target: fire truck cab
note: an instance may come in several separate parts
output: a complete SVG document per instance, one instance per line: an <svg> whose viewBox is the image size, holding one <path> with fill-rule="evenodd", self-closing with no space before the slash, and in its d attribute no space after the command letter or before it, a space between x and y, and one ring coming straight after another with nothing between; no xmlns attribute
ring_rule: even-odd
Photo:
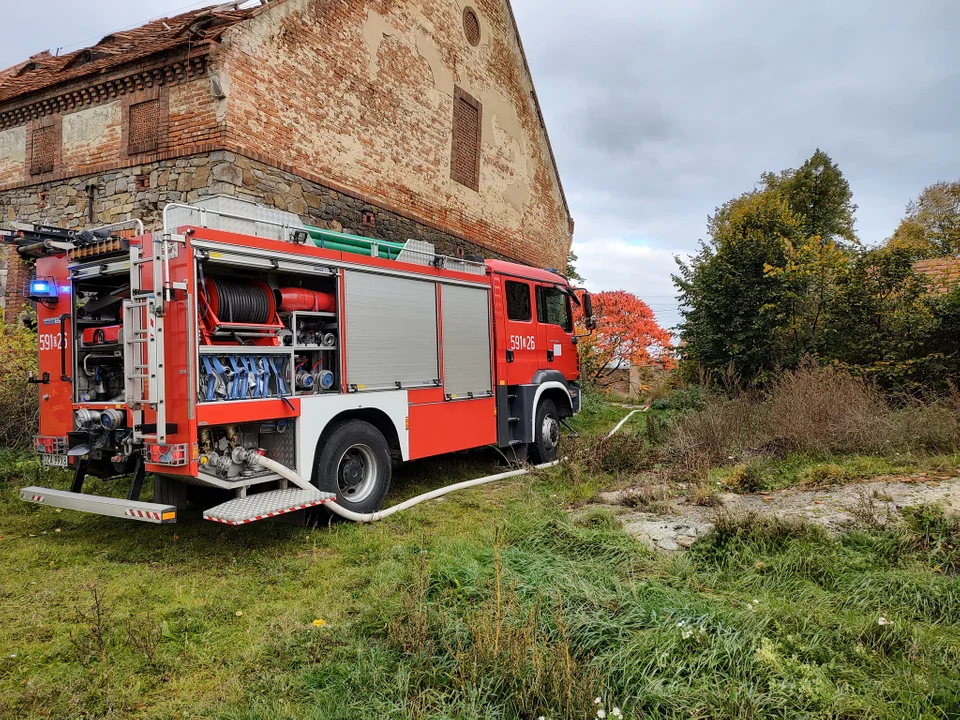
<svg viewBox="0 0 960 720"><path fill-rule="evenodd" d="M426 242L389 243L310 227L293 215L228 198L215 198L199 206L168 205L159 231L112 227L77 234L53 228L20 229L17 240L21 254L37 257L28 295L37 303L39 355L40 426L36 447L44 464L74 469L71 490L25 487L20 496L26 501L156 523L174 522L188 500L203 505L205 519L237 525L330 502L362 514L380 509L389 490L392 464L494 444L516 461L548 462L556 458L562 420L580 410L579 370L572 309L582 301L562 275L505 261L442 256ZM107 498L82 492L85 476L133 476L126 498ZM286 479L257 462L264 456L310 480L317 492L288 487ZM153 503L138 500L146 472L155 475ZM210 489L228 492L212 501ZM582 297L589 318L589 295Z"/></svg>

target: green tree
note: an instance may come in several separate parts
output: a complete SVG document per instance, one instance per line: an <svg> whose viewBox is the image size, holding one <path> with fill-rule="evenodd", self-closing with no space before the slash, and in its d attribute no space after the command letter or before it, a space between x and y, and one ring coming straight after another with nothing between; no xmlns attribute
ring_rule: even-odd
<svg viewBox="0 0 960 720"><path fill-rule="evenodd" d="M569 280L583 286L586 281L576 270L575 264L578 260L577 255L571 250L569 250L566 269L566 276Z"/></svg>
<svg viewBox="0 0 960 720"><path fill-rule="evenodd" d="M795 367L805 355L816 352L823 346L827 311L835 297L836 277L842 272L858 242L853 230L855 209L848 182L826 153L818 150L798 169L763 174L758 189L726 203L708 221L709 238L689 264L681 262L675 279L684 316L680 326L686 369L704 368L715 375L725 372L731 364L745 383L764 383L781 367Z"/></svg>
<svg viewBox="0 0 960 720"><path fill-rule="evenodd" d="M953 182L940 182L925 188L918 198L910 203L907 207L906 215L887 244L891 247L912 250L918 258L929 258L955 254L960 252L960 181Z"/></svg>
<svg viewBox="0 0 960 720"><path fill-rule="evenodd" d="M839 168L825 152L818 149L799 169L789 169L778 174L768 173L761 178L762 189L779 193L786 201L791 210L801 218L801 224L804 235L808 237L818 236L825 242L857 244L858 240L854 230L856 206L852 201L852 190Z"/></svg>
<svg viewBox="0 0 960 720"><path fill-rule="evenodd" d="M782 350L781 319L775 311L785 297L783 280L771 274L768 268L785 266L785 239L801 239L801 221L777 193L756 191L727 203L710 219L711 239L701 242L700 251L689 263L679 262L679 274L674 277L682 307L681 335L683 342L684 366L691 371L700 366L718 376L732 363L739 375L747 381L763 381L780 361Z"/></svg>

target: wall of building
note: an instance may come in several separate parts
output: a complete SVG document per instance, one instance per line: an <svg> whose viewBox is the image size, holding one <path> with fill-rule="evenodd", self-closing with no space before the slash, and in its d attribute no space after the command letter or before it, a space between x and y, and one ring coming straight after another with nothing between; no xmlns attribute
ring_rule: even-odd
<svg viewBox="0 0 960 720"><path fill-rule="evenodd" d="M227 141L240 148L255 149L282 162L379 200L389 207L450 230L495 250L538 266L564 267L571 240L571 228L506 2L502 0L470 0L481 22L480 45L472 47L463 33L465 1L397 2L390 0L287 0L228 30L211 64L226 93ZM482 150L479 192L450 178L454 90L459 87L482 105Z"/></svg>
<svg viewBox="0 0 960 720"><path fill-rule="evenodd" d="M131 86L128 91L119 90L94 100L95 93L89 93L90 102L79 103L68 111L54 113L60 119L60 139L57 164L53 172L33 176L29 171L30 123L0 130L0 193L18 186L32 186L86 174L120 168L160 159L164 156L219 141L223 133L222 101L212 95L210 79L203 66L191 66L192 74L164 84L147 87ZM164 125L157 147L146 153L130 153L124 130L127 109L132 104L155 96L163 99ZM87 87L89 83L77 82L49 92L53 96L69 95Z"/></svg>
<svg viewBox="0 0 960 720"><path fill-rule="evenodd" d="M95 224L103 224L133 218L140 218L149 229L159 227L163 207L170 202L191 202L215 195L229 195L293 212L310 224L328 229L399 242L416 239L432 242L440 252L453 255L464 253L491 256L490 251L452 235L385 210L355 195L342 192L256 160L225 151L217 151L193 156L144 164L95 175L0 192L0 219L77 228L88 224L88 186L94 185L93 214ZM21 293L26 275L21 273L21 265L13 248L1 248L0 253L0 280L5 260L9 274L4 293L4 320L15 324L24 305Z"/></svg>

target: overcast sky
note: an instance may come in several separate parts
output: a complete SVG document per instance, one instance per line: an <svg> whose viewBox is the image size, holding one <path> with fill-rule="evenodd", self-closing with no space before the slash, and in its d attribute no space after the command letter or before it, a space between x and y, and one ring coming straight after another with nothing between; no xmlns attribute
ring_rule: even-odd
<svg viewBox="0 0 960 720"><path fill-rule="evenodd" d="M893 232L907 202L933 181L960 178L960 0L590 0L513 0L515 10L577 228L574 248L580 257L578 267L592 289L627 289L648 301L665 327L678 322L670 277L674 255L691 252L704 234L707 215L718 205L752 187L761 173L797 166L819 146L831 155L850 181L859 208L857 230L864 243L880 242ZM33 0L4 4L4 41L0 46L0 67L7 67L43 49L68 51L97 42L106 33L207 3L187 4L186 0L84 0Z"/></svg>

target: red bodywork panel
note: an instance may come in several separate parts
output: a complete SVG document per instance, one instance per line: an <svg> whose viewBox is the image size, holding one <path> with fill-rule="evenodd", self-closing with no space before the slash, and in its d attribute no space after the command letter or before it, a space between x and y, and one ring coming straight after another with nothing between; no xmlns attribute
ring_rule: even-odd
<svg viewBox="0 0 960 720"><path fill-rule="evenodd" d="M496 399L487 398L417 405L411 404L409 411L410 449L410 460L495 444L497 439Z"/></svg>
<svg viewBox="0 0 960 720"><path fill-rule="evenodd" d="M40 384L40 418L39 435L47 437L65 437L73 428L72 384L68 378L72 375L73 355L72 338L74 334L70 318L72 299L72 288L65 255L38 258L36 262L36 273L38 277L53 277L58 291L57 302L52 304L37 304L37 319L39 350L39 370L41 378L49 372L49 384ZM66 319L62 324L60 318L65 315Z"/></svg>

